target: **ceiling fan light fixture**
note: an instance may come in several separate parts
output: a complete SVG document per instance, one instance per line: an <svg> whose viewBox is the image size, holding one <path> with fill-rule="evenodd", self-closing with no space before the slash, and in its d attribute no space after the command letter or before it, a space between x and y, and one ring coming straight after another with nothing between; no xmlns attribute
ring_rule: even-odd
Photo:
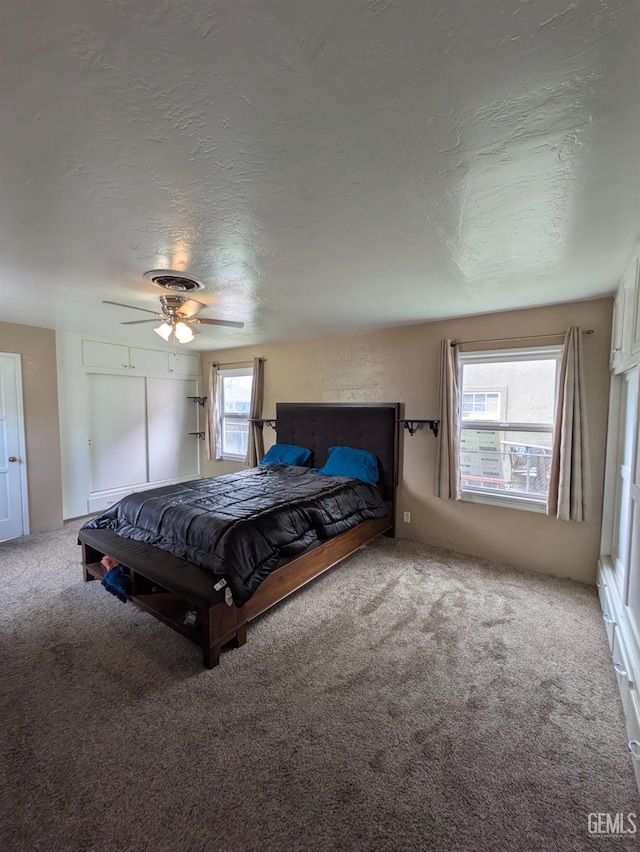
<svg viewBox="0 0 640 852"><path fill-rule="evenodd" d="M166 341L168 341L172 333L173 329L170 323L164 322L159 326L153 329L154 331Z"/></svg>
<svg viewBox="0 0 640 852"><path fill-rule="evenodd" d="M139 311L153 315L155 319L136 320L123 322L122 325L137 325L143 323L161 323L154 330L165 342L185 344L194 341L194 326L206 325L236 328L244 328L244 322L207 317L200 318L195 316L205 305L186 296L174 294L168 295L161 295L160 300L160 312L141 307L103 299L103 304L107 304Z"/></svg>
<svg viewBox="0 0 640 852"><path fill-rule="evenodd" d="M194 340L194 334L191 328L185 322L180 321L175 324L174 331L175 337L178 343L188 343Z"/></svg>

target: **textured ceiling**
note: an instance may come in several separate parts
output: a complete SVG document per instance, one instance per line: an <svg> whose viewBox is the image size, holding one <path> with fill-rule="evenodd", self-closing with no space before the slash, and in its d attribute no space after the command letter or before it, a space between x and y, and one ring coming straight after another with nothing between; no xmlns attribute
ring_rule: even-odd
<svg viewBox="0 0 640 852"><path fill-rule="evenodd" d="M186 270L207 282L205 315L245 321L245 330L207 329L191 347L206 349L543 304L611 293L638 238L640 106L640 4L635 0L322 0L135 0L22 0L5 6L0 34L0 204L1 320L157 344L150 326L119 326L143 315L100 304L103 298L154 308L159 292L142 278L143 271L160 266Z"/></svg>

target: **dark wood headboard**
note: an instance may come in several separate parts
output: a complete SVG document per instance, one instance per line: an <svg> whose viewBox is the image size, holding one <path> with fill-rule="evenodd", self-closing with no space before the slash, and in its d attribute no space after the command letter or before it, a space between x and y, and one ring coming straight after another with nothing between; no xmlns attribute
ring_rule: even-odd
<svg viewBox="0 0 640 852"><path fill-rule="evenodd" d="M380 476L379 484L386 499L393 500L398 478L398 420L400 416L400 403L276 403L277 442L297 445L312 449L312 467L322 467L328 456L328 448L335 446L345 446L368 450L378 458Z"/></svg>

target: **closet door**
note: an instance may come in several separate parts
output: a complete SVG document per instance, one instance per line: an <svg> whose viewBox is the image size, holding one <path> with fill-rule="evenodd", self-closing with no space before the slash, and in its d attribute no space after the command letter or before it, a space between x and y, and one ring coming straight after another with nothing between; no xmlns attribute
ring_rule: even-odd
<svg viewBox="0 0 640 852"><path fill-rule="evenodd" d="M640 451L637 444L640 439L640 425L638 421L637 407L634 411L635 421L633 425L634 446L631 459L631 473L629 489L628 534L629 545L628 574L627 612L636 634L636 641L640 641ZM636 379L636 398L638 391L638 373L637 368L634 372Z"/></svg>
<svg viewBox="0 0 640 852"><path fill-rule="evenodd" d="M633 507L632 503L635 468L635 452L637 425L638 391L638 370L633 370L620 376L621 386L618 440L617 442L616 473L614 496L614 516L611 557L622 600L626 599L631 539L631 527L633 520Z"/></svg>
<svg viewBox="0 0 640 852"><path fill-rule="evenodd" d="M197 380L147 378L147 385L149 468L149 478L151 482L190 476L199 477L199 438L188 433L198 431L198 405L186 397L198 395Z"/></svg>
<svg viewBox="0 0 640 852"><path fill-rule="evenodd" d="M90 425L90 491L94 492L136 485L147 481L146 403L144 378L127 375L88 374Z"/></svg>

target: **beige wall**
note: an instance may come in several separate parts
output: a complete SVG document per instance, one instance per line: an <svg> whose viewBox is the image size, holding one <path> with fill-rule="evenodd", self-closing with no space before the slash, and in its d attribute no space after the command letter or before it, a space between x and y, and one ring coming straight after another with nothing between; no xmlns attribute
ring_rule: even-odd
<svg viewBox="0 0 640 852"><path fill-rule="evenodd" d="M471 339L542 334L566 329L570 324L594 329L595 334L584 339L594 493L593 521L583 524L563 522L536 513L477 504L442 500L432 496L436 442L427 428L410 437L404 432L401 444L401 484L398 491L398 518L405 509L411 512L411 524L397 523L397 535L586 582L594 582L599 545L609 382L608 364L612 302L611 298L510 312L492 314L301 341L277 343L202 354L204 380L209 361L238 362L258 355L266 358L264 416L275 416L275 402L399 401L405 404L405 417L438 418L438 342L443 338ZM239 469L236 463L203 461L203 475L211 476ZM265 444L274 442L274 433L265 426ZM558 338L538 341L542 343L558 343Z"/></svg>
<svg viewBox="0 0 640 852"><path fill-rule="evenodd" d="M48 329L0 322L0 351L21 354L27 467L30 531L35 533L62 527L62 494L57 385L55 332Z"/></svg>

